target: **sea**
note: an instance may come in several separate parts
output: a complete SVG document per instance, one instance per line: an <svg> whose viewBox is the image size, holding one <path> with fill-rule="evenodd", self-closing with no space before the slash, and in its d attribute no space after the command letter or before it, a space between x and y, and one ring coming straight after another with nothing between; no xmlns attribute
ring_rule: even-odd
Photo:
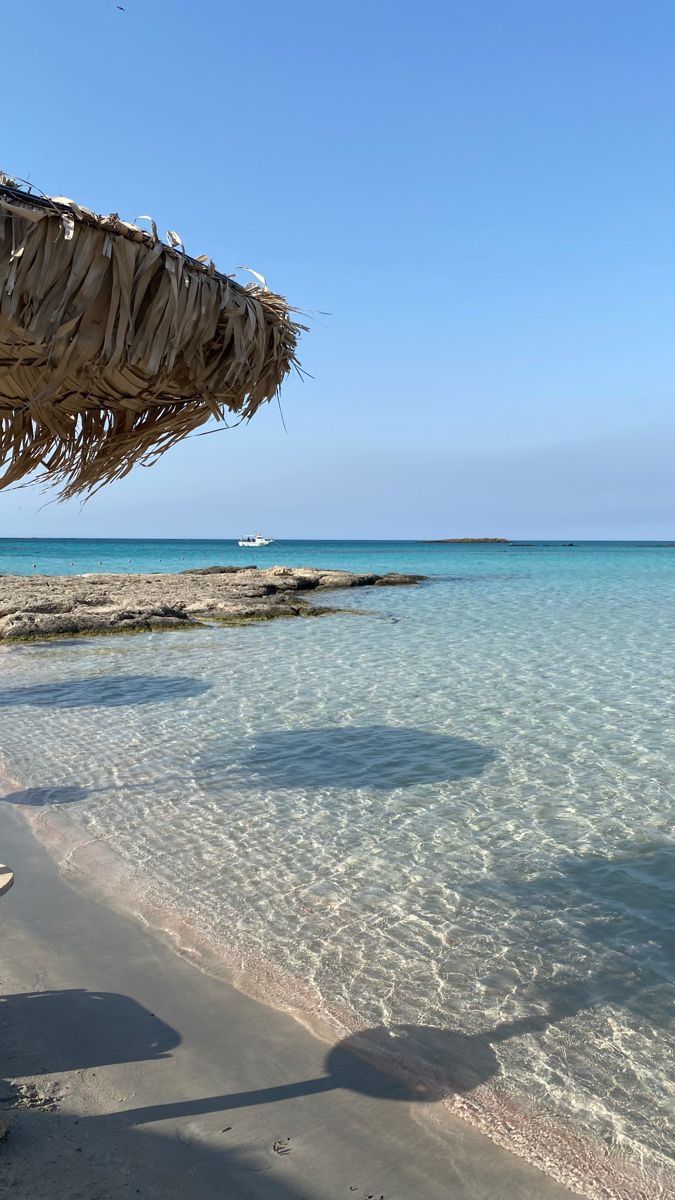
<svg viewBox="0 0 675 1200"><path fill-rule="evenodd" d="M437 1090L419 1093L429 1120L459 1117L592 1200L673 1195L669 1134L675 1072L673 1046L675 695L675 543L528 542L483 545L356 541L283 541L250 551L232 541L0 540L0 573L172 572L212 564L303 565L425 574L427 581L415 587L358 589L321 596L340 614L238 627L37 643L5 649L0 660L0 750L14 787L4 801L69 822L119 856L139 886L237 967L238 984L291 1011L338 1042L368 1035Z"/></svg>

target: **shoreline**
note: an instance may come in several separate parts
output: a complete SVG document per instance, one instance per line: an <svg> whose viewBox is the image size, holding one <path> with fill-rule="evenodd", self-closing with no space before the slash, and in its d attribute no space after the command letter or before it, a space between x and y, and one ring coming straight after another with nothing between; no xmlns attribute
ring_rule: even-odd
<svg viewBox="0 0 675 1200"><path fill-rule="evenodd" d="M454 1118L440 1127L424 1119L421 1106L400 1093L400 1080L372 1069L355 1055L320 1041L285 1013L262 1005L177 953L141 920L118 913L63 874L20 813L0 805L0 835L18 873L15 889L2 900L6 994L0 1002L9 1084L8 1128L0 1143L0 1176L18 1200L69 1200L75 1193L107 1198L139 1194L157 1200L183 1197L187 1180L201 1200L220 1200L224 1194L259 1200L326 1200L352 1194L359 1198L446 1200L449 1187L457 1200L497 1193L518 1200L563 1200L572 1194ZM54 1175L55 1160L65 1168Z"/></svg>
<svg viewBox="0 0 675 1200"><path fill-rule="evenodd" d="M443 1139L456 1135L456 1123L487 1142L493 1152L506 1155L505 1168L520 1164L540 1181L534 1196L548 1196L547 1187L560 1189L550 1195L584 1196L592 1200L651 1200L656 1195L669 1196L666 1183L656 1192L653 1172L643 1178L637 1165L610 1154L604 1145L589 1144L528 1104L480 1086L469 1092L449 1094L428 1064L393 1053L370 1031L364 1031L355 1013L337 1005L327 1006L315 990L246 948L244 939L216 940L188 916L162 904L159 888L151 879L144 887L116 850L102 840L86 838L76 822L62 811L23 809L13 816L47 852L63 880L88 902L101 904L142 928L169 952L201 976L233 989L260 1010L262 1025L275 1016L290 1020L309 1039L326 1047L344 1042L356 1045L374 1069L417 1090L414 1119ZM528 1195L515 1190L507 1195Z"/></svg>

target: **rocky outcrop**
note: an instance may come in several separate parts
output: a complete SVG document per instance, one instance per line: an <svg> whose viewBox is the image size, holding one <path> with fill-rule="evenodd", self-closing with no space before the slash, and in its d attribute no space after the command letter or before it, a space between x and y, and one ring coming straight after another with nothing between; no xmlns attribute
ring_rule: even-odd
<svg viewBox="0 0 675 1200"><path fill-rule="evenodd" d="M236 624L295 616L316 616L336 610L312 606L301 593L357 587L409 585L421 582L423 576L389 574L383 575L280 566L262 570L252 567L215 567L187 570L178 574L53 576L0 576L0 642L43 639L49 637L192 628L209 621Z"/></svg>

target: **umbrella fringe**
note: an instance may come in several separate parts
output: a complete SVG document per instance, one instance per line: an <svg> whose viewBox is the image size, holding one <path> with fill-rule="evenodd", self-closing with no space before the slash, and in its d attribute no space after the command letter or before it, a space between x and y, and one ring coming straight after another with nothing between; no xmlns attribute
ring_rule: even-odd
<svg viewBox="0 0 675 1200"><path fill-rule="evenodd" d="M70 201L33 196L0 179L0 489L33 477L58 487L62 498L88 494L125 475L137 464L149 465L186 436L229 411L240 421L251 418L260 406L274 398L292 368L300 371L296 346L302 329L285 298L256 283L245 285L215 271L210 260L199 261L114 215L102 218Z"/></svg>

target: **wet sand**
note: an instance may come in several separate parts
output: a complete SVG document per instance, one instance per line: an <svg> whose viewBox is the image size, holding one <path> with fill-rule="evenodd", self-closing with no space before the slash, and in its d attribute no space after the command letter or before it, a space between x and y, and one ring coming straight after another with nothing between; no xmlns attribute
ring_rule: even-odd
<svg viewBox="0 0 675 1200"><path fill-rule="evenodd" d="M451 1116L438 1124L428 1119L428 1105L409 1100L403 1084L311 1034L288 1015L257 1002L185 959L140 920L115 911L62 875L20 811L0 805L0 851L16 872L16 886L0 901L3 964L0 1009L5 1136L0 1135L0 1193L21 1200L102 1200L126 1196L165 1200L192 1195L197 1199L328 1200L353 1196L358 1200L477 1200L497 1196L510 1200L563 1200L574 1195Z"/></svg>

